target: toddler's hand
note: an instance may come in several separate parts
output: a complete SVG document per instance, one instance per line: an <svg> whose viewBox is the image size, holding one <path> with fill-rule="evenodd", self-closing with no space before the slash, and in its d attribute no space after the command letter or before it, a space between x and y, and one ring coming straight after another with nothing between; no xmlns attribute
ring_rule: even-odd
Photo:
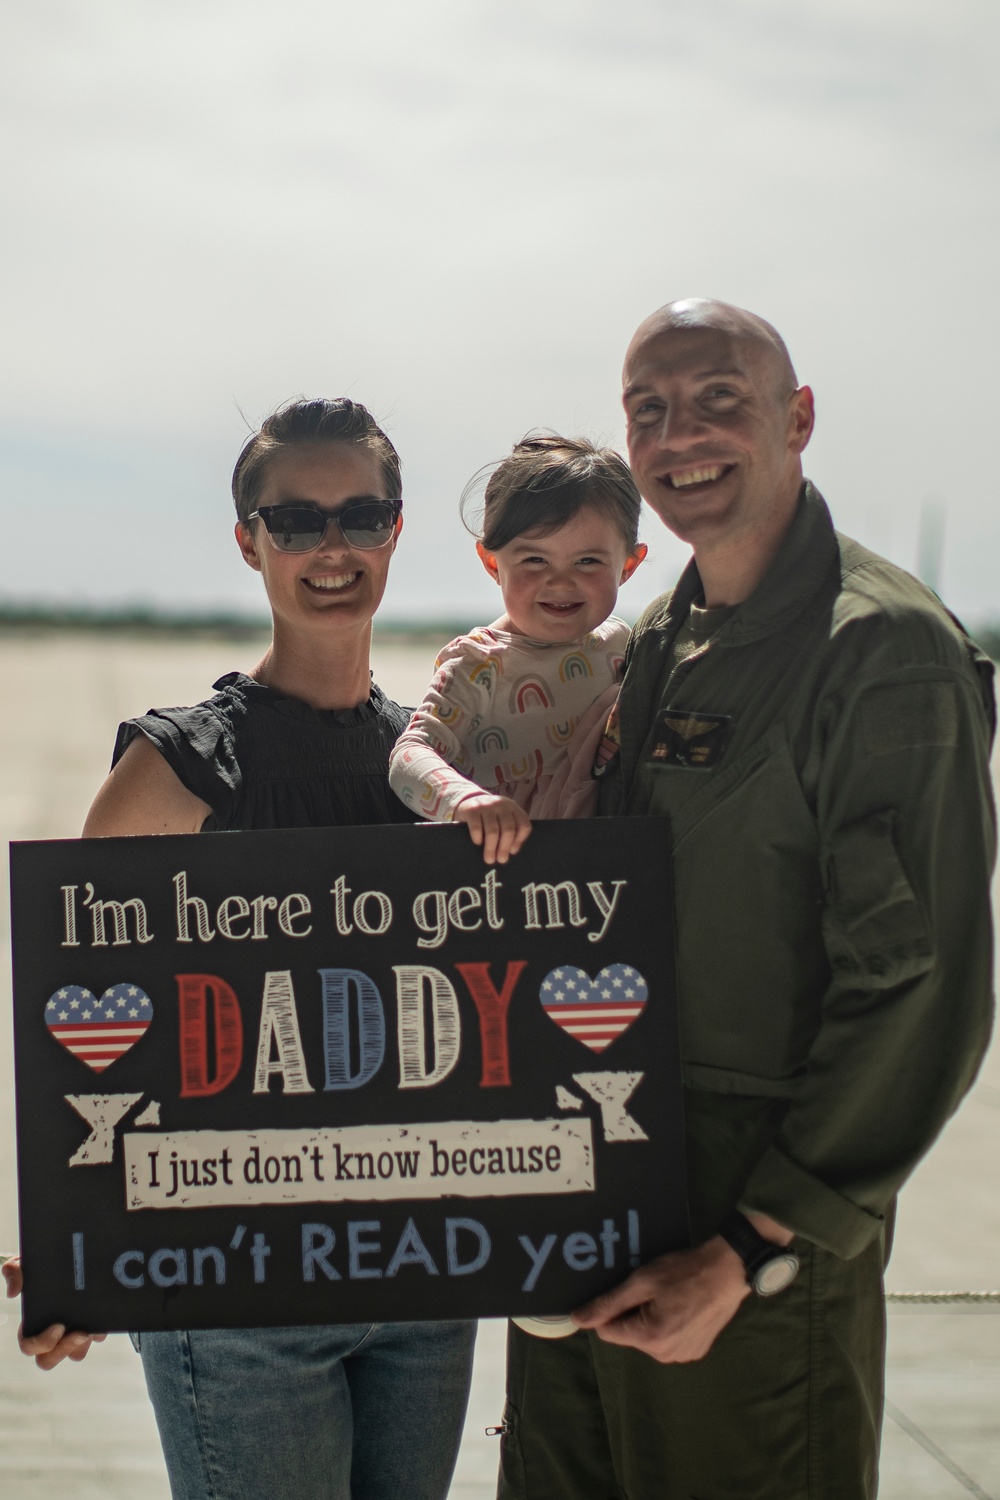
<svg viewBox="0 0 1000 1500"><path fill-rule="evenodd" d="M484 859L487 864L506 863L510 856L517 853L531 832L531 822L526 813L510 798L485 792L474 794L461 802L455 811L454 821L467 824L474 844L483 848Z"/></svg>

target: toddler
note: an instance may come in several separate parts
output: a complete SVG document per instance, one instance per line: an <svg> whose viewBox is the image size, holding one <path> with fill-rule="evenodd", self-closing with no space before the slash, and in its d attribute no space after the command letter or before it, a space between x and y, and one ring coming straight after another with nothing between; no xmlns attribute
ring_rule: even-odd
<svg viewBox="0 0 1000 1500"><path fill-rule="evenodd" d="M488 863L503 863L524 844L534 817L585 817L595 811L596 787L590 773L605 722L615 699L629 626L612 615L619 587L645 558L647 548L636 540L641 501L627 465L615 451L553 435L525 437L495 469L486 487L482 537L476 544L480 559L501 590L505 612L492 624L455 639L440 653L430 688L395 747L390 762L390 786L405 803L430 820L465 822Z"/></svg>

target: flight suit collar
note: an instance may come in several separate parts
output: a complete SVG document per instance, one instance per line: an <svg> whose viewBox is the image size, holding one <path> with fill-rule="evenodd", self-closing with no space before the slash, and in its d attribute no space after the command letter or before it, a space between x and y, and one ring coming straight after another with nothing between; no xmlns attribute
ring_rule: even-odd
<svg viewBox="0 0 1000 1500"><path fill-rule="evenodd" d="M797 509L781 547L754 593L744 601L713 639L713 646L728 647L749 644L784 628L799 615L833 573L839 574L839 548L830 513L819 491L808 479L803 485ZM661 628L672 636L687 616L691 605L703 593L698 567L692 558L670 596Z"/></svg>

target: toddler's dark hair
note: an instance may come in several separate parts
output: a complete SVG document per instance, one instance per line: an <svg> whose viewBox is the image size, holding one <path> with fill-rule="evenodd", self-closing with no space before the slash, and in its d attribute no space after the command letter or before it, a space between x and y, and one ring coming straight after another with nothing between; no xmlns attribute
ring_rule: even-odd
<svg viewBox="0 0 1000 1500"><path fill-rule="evenodd" d="M630 551L636 546L642 501L627 464L615 450L599 447L585 439L569 439L556 434L527 434L493 470L484 490L482 528L469 523L470 502L478 489L479 475L467 486L461 506L469 528L478 534L487 550L494 553L525 532L553 533L583 509L589 505L608 515Z"/></svg>

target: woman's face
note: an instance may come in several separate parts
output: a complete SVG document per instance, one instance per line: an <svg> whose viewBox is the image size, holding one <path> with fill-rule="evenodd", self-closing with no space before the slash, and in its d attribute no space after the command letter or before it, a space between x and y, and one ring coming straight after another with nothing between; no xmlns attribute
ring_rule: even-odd
<svg viewBox="0 0 1000 1500"><path fill-rule="evenodd" d="M375 550L352 549L335 526L329 526L319 547L307 553L286 553L275 548L261 520L248 527L237 525L236 536L247 564L261 573L275 619L304 628L352 629L370 622L381 600L396 539ZM351 499L388 496L377 458L366 448L347 443L318 443L281 450L269 460L257 505L270 506L306 501L334 513Z"/></svg>

